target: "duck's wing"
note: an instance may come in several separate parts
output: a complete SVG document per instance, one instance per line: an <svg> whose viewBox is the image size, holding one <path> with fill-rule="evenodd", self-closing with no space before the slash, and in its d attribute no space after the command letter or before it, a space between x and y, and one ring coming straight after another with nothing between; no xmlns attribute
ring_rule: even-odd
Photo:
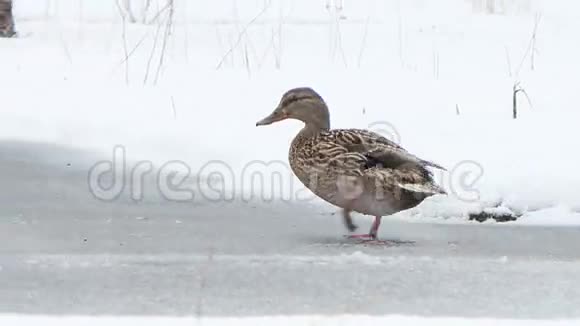
<svg viewBox="0 0 580 326"><path fill-rule="evenodd" d="M434 183L431 172L426 169L421 160L417 159L398 145L384 138L382 139L365 131L351 130L334 130L318 136L312 143L312 155L308 156L309 166L329 175L358 178L362 177L368 181L374 191L392 192L399 188L415 193L421 193L430 195L438 193L445 193L445 191Z"/></svg>
<svg viewBox="0 0 580 326"><path fill-rule="evenodd" d="M357 129L336 129L328 132L327 137L331 138L335 142L345 148L350 152L361 154L368 158L369 167L381 165L382 167L395 169L400 168L416 168L429 173L424 167L431 167L439 169L446 170L444 167L430 161L424 160L410 153L399 145L376 133L367 130Z"/></svg>
<svg viewBox="0 0 580 326"><path fill-rule="evenodd" d="M304 162L302 164L318 170L327 172L330 171L344 175L360 177L369 160L363 154L351 151L346 147L336 142L336 138L329 134L324 134L311 141L309 155L303 155Z"/></svg>

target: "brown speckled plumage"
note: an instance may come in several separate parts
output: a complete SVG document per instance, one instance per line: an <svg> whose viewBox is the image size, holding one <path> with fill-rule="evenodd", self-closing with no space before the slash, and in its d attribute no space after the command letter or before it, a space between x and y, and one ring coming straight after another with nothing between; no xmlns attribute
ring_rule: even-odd
<svg viewBox="0 0 580 326"><path fill-rule="evenodd" d="M426 167L443 168L439 165L421 159L411 154L397 144L372 131L357 129L330 129L328 108L321 97L310 88L296 88L285 93L276 109L271 115L256 124L263 125L290 118L298 119L304 122L305 126L292 141L289 152L289 160L291 168L300 181L319 197L332 204L344 209L344 221L348 229L352 231L356 228L350 217L350 211L376 216L380 220L380 216L388 215L417 206L426 198L435 194L442 194L446 192L434 183L431 172ZM375 239L378 225L371 230L369 237Z"/></svg>

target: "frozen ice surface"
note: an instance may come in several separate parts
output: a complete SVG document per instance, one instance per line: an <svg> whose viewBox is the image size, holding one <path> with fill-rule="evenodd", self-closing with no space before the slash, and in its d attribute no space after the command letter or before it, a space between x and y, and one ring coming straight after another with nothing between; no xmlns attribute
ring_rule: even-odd
<svg viewBox="0 0 580 326"><path fill-rule="evenodd" d="M86 190L86 169L99 155L52 145L20 142L3 142L0 146L0 164L5 177L1 185L0 248L0 313L10 314L135 315L254 316L273 315L413 315L426 317L559 318L579 317L580 295L580 232L579 228L488 224L408 223L386 219L380 234L385 239L399 240L397 245L388 247L359 245L343 239L344 230L338 215L331 215L327 206L304 206L293 203L248 204L243 202L187 204L166 201L151 193L144 202L135 203L128 199L106 202L97 201ZM361 228L368 228L370 220L356 216Z"/></svg>

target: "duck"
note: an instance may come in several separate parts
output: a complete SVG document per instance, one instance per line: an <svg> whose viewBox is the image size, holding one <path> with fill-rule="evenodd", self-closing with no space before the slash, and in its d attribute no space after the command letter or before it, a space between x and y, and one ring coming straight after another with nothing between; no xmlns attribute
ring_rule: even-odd
<svg viewBox="0 0 580 326"><path fill-rule="evenodd" d="M432 169L446 170L440 165L420 158L410 153L398 144L374 132L363 129L331 129L329 109L323 98L311 87L297 87L285 92L273 112L257 122L255 126L263 126L289 119L299 120L305 125L293 139L290 145L288 158L291 169L300 182L317 196L342 210L342 217L344 224L350 233L349 238L355 238L364 241L378 241L377 237L382 218L417 206L427 198L436 195L445 195L446 191L434 181ZM368 233L352 234L357 228L351 216L352 212L374 216L374 221Z"/></svg>

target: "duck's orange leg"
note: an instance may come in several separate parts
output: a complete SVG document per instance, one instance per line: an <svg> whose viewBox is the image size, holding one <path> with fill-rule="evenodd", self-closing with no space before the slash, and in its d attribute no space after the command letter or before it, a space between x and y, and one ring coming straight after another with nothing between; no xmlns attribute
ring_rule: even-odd
<svg viewBox="0 0 580 326"><path fill-rule="evenodd" d="M356 239L369 240L376 240L378 232L381 222L381 216L376 216L374 221L368 234L361 234L349 235L348 238Z"/></svg>

